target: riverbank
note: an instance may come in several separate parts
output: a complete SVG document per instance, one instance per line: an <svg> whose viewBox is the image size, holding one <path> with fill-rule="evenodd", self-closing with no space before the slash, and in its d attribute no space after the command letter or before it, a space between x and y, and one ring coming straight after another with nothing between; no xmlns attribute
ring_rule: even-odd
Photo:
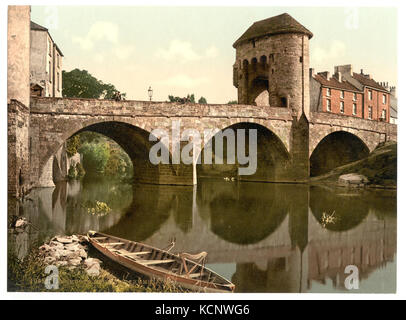
<svg viewBox="0 0 406 320"><path fill-rule="evenodd" d="M8 255L8 291L17 292L163 292L172 293L185 291L174 283L170 281L163 282L158 280L143 279L139 276L116 264L105 259L94 250L82 242L74 241L65 243L75 249L70 251L66 247L56 245L58 239L65 239L70 237L56 237L38 248L33 247L24 258L18 258L18 255L13 248L9 248ZM46 280L51 274L46 274L46 267L49 265L56 265L58 272L58 288L49 289L45 286ZM58 247L58 249L51 251L51 247Z"/></svg>
<svg viewBox="0 0 406 320"><path fill-rule="evenodd" d="M310 183L313 185L321 185L341 186L339 182L339 177L343 175L352 174L364 175L368 180L364 187L371 188L396 189L397 185L397 143L392 142L388 142L374 150L367 158L336 168L328 173L320 176L310 178Z"/></svg>

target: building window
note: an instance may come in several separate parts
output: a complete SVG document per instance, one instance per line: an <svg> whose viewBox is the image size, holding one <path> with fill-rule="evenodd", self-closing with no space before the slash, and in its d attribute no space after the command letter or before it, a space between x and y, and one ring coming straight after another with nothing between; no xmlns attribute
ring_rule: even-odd
<svg viewBox="0 0 406 320"><path fill-rule="evenodd" d="M327 88L327 93L326 94L327 96L331 96L331 89L329 88Z"/></svg>
<svg viewBox="0 0 406 320"><path fill-rule="evenodd" d="M340 93L340 98L343 99L344 99L344 93L343 89Z"/></svg>
<svg viewBox="0 0 406 320"><path fill-rule="evenodd" d="M49 55L52 56L52 44L51 40L48 40L49 50Z"/></svg>
<svg viewBox="0 0 406 320"><path fill-rule="evenodd" d="M368 119L372 119L372 106L369 106L368 109Z"/></svg>
<svg viewBox="0 0 406 320"><path fill-rule="evenodd" d="M381 118L384 120L386 120L387 114L387 113L386 109L384 109L382 110L382 114Z"/></svg>
<svg viewBox="0 0 406 320"><path fill-rule="evenodd" d="M57 90L60 91L60 82L59 71L57 74Z"/></svg>
<svg viewBox="0 0 406 320"><path fill-rule="evenodd" d="M357 99L357 94L355 93L353 93L353 101L356 101Z"/></svg>
<svg viewBox="0 0 406 320"><path fill-rule="evenodd" d="M372 90L369 90L368 92L368 96L369 100L372 100Z"/></svg>
<svg viewBox="0 0 406 320"><path fill-rule="evenodd" d="M343 115L344 111L344 102L342 101L340 101L340 111Z"/></svg>
<svg viewBox="0 0 406 320"><path fill-rule="evenodd" d="M355 103L353 103L353 115L357 115L357 104Z"/></svg>
<svg viewBox="0 0 406 320"><path fill-rule="evenodd" d="M327 99L327 112L331 112L331 100Z"/></svg>
<svg viewBox="0 0 406 320"><path fill-rule="evenodd" d="M386 96L387 95L383 94L383 104L386 104ZM386 110L385 109L385 111L386 111Z"/></svg>
<svg viewBox="0 0 406 320"><path fill-rule="evenodd" d="M52 82L52 72L51 63L49 60L49 82Z"/></svg>

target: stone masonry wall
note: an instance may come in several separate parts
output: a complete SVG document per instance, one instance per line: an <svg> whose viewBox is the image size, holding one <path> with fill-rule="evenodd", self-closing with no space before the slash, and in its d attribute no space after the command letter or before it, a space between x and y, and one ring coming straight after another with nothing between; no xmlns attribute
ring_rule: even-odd
<svg viewBox="0 0 406 320"><path fill-rule="evenodd" d="M135 172L135 179L140 182L163 184L193 184L193 167L181 165L164 165L154 166L146 161L147 155L142 154L143 139L147 142L148 134L153 130L159 128L165 129L171 135L173 121L181 121L181 131L185 129L196 129L200 132L208 128L224 129L238 123L253 123L261 125L275 134L291 156L286 170L289 174L282 181L305 181L308 176L309 165L308 160L312 151L325 136L332 132L342 130L350 132L362 139L370 149L386 139L396 140L396 128L385 123L325 113L312 113L309 120L304 116L294 122L290 109L254 106L250 105L219 105L181 104L161 102L123 101L80 99L43 98L31 98L30 135L34 148L31 153L31 175L33 181L37 181L50 157L54 155L70 136L91 126L102 126L106 132L117 136L126 151L133 154ZM138 127L147 133L144 138L130 133ZM141 151L134 152L134 143L138 144L137 149ZM120 130L116 128L120 123Z"/></svg>
<svg viewBox="0 0 406 320"><path fill-rule="evenodd" d="M31 186L30 182L29 165L30 154L29 145L29 119L30 115L27 107L18 101L12 99L9 105L8 103L8 193L12 195L21 196L23 192L28 190Z"/></svg>
<svg viewBox="0 0 406 320"><path fill-rule="evenodd" d="M269 99L269 105L273 107L282 107L283 103L282 99L286 99L287 106L292 109L299 120L303 108L307 117L309 117L310 100L309 83L309 41L308 36L299 34L289 34L282 34L263 37L255 41L255 46L250 42L246 42L238 45L236 52L236 62L234 65L234 85L238 87L238 98L239 103L252 103L256 97L264 89L257 91L255 80L266 78L268 83ZM266 62L266 67L262 67L262 61ZM262 69L266 69L266 74L262 74Z"/></svg>

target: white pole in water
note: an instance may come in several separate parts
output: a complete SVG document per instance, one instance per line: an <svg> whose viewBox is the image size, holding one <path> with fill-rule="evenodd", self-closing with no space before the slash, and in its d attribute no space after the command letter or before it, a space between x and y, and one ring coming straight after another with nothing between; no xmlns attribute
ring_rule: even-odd
<svg viewBox="0 0 406 320"><path fill-rule="evenodd" d="M193 185L197 185L197 171L196 162L194 158L196 157L193 157L193 165L192 163L193 167Z"/></svg>

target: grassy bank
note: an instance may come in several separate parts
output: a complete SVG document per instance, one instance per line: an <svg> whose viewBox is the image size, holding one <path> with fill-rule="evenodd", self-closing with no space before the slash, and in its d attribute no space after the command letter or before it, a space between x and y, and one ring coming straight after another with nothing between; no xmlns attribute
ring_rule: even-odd
<svg viewBox="0 0 406 320"><path fill-rule="evenodd" d="M90 277L82 267L71 269L64 267L58 267L59 277L59 289L55 290L49 290L45 288L45 280L48 275L44 273L46 265L40 257L38 249L33 249L25 258L19 259L13 250L9 250L8 255L8 291L23 292L172 292L183 292L185 291L172 282L164 282L156 280L148 280L142 279L117 266L112 263L104 262L99 276Z"/></svg>
<svg viewBox="0 0 406 320"><path fill-rule="evenodd" d="M397 144L393 142L389 142L376 149L366 158L337 168L324 175L312 177L310 181L315 184L322 183L328 183L333 184L337 183L338 177L341 175L351 173L356 173L361 174L368 178L369 182L368 186L391 188L395 188L397 184Z"/></svg>

